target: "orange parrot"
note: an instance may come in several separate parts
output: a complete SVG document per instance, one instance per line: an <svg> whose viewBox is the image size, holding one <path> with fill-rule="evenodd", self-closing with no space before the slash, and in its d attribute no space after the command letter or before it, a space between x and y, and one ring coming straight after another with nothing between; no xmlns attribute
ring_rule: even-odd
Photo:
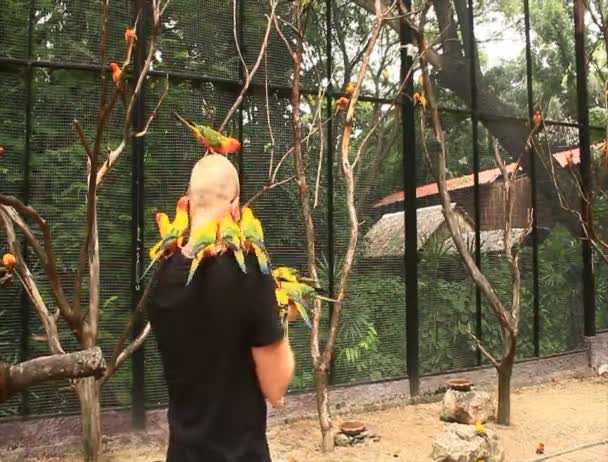
<svg viewBox="0 0 608 462"><path fill-rule="evenodd" d="M136 33L135 28L127 27L125 31L125 40L128 46L131 46L132 43L137 40L137 37Z"/></svg>
<svg viewBox="0 0 608 462"><path fill-rule="evenodd" d="M541 125L543 121L543 117L541 112L540 111L536 111L533 117L533 120L534 128L539 128Z"/></svg>
<svg viewBox="0 0 608 462"><path fill-rule="evenodd" d="M350 100L346 97L345 96L341 96L341 97L337 99L335 103L338 112L339 111L345 109L348 105Z"/></svg>
<svg viewBox="0 0 608 462"><path fill-rule="evenodd" d="M14 255L10 253L7 253L3 255L2 260L2 265L8 269L9 271L13 270L16 264L16 259Z"/></svg>
<svg viewBox="0 0 608 462"><path fill-rule="evenodd" d="M114 63L113 61L110 65L110 67L112 72L112 76L113 80L117 87L118 86L119 86L122 73L122 71L118 65L118 64Z"/></svg>

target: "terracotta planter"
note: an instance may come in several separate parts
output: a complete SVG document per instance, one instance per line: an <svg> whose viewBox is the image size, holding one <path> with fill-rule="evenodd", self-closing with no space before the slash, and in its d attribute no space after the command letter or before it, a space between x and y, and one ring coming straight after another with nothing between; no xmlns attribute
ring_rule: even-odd
<svg viewBox="0 0 608 462"><path fill-rule="evenodd" d="M348 421L341 424L340 427L341 432L349 436L354 436L359 434L366 430L366 427L364 423L359 421Z"/></svg>
<svg viewBox="0 0 608 462"><path fill-rule="evenodd" d="M473 384L469 379L463 378L455 378L447 381L447 385L450 389L460 391L470 391Z"/></svg>

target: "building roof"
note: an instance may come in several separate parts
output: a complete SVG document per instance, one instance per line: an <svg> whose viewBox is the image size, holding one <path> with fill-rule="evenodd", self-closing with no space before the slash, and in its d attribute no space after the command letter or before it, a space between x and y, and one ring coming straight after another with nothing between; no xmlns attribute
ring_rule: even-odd
<svg viewBox="0 0 608 462"><path fill-rule="evenodd" d="M373 225L364 237L364 256L372 258L403 255L405 251L405 220L404 211L385 214ZM441 205L437 205L417 209L417 246L420 250L429 238L433 236L445 222ZM461 231L466 232L473 232L473 225L464 211L459 209L454 202L451 207L456 211Z"/></svg>
<svg viewBox="0 0 608 462"><path fill-rule="evenodd" d="M580 152L579 148L575 148L554 154L554 157L561 167L564 167L570 163L575 164L580 164ZM474 186L474 175L472 174L447 180L447 189L450 191L469 188ZM485 170L479 172L479 185L494 183L501 175L500 169L494 167L494 169ZM384 198L375 204L374 208L385 206L404 201L405 197L404 191L398 191ZM420 198L432 196L438 194L438 187L436 182L417 187L416 192L416 197ZM516 167L516 163L507 164L508 173L512 173Z"/></svg>

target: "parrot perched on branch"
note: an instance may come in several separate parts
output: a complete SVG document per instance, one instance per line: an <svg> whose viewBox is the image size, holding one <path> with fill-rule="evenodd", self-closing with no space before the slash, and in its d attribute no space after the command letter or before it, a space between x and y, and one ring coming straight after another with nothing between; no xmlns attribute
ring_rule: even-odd
<svg viewBox="0 0 608 462"><path fill-rule="evenodd" d="M137 39L136 31L134 27L127 27L125 31L124 37L127 44L127 46L131 46L131 44L135 42Z"/></svg>
<svg viewBox="0 0 608 462"><path fill-rule="evenodd" d="M247 273L245 262L245 259L242 248L242 239L241 230L238 224L233 221L232 216L228 215L219 222L219 242L221 250L220 252L227 251L232 251L239 266L243 273Z"/></svg>
<svg viewBox="0 0 608 462"><path fill-rule="evenodd" d="M10 271L12 271L16 265L16 258L13 254L9 253L7 253L3 255L2 260L2 265L8 269Z"/></svg>
<svg viewBox="0 0 608 462"><path fill-rule="evenodd" d="M174 112L174 114L179 121L185 126L190 129L195 137L200 143L200 144L213 153L228 155L238 152L241 148L241 144L237 139L225 136L208 126L202 125L197 125Z"/></svg>
<svg viewBox="0 0 608 462"><path fill-rule="evenodd" d="M254 216L253 211L249 208L243 208L241 215L241 219L239 224L243 239L243 247L246 253L253 253L256 255L260 269L263 274L270 274L269 263L269 257L264 242L264 238L263 229L260 221Z"/></svg>
<svg viewBox="0 0 608 462"><path fill-rule="evenodd" d="M156 214L156 219L160 234L161 240L151 249L149 253L151 260L149 265L144 272L141 278L142 280L149 271L160 258L173 252L178 248L182 246L184 235L187 231L189 226L189 221L188 206L189 202L187 196L183 196L177 202L175 218L173 222L170 222L166 214L160 212Z"/></svg>
<svg viewBox="0 0 608 462"><path fill-rule="evenodd" d="M535 130L536 129L540 128L543 123L543 116L541 112L540 111L536 111L533 117L533 122Z"/></svg>
<svg viewBox="0 0 608 462"><path fill-rule="evenodd" d="M204 257L216 255L217 250L219 223L215 220L211 220L206 224L192 231L189 242L186 248L189 252L188 258L193 258L186 285L189 285L197 269Z"/></svg>
<svg viewBox="0 0 608 462"><path fill-rule="evenodd" d="M342 96L335 101L336 110L339 111L340 111L346 108L348 105L350 101L347 97L343 96Z"/></svg>
<svg viewBox="0 0 608 462"><path fill-rule="evenodd" d="M113 62L110 65L110 66L112 73L112 78L116 86L119 86L122 73L122 71L120 67L117 63Z"/></svg>
<svg viewBox="0 0 608 462"><path fill-rule="evenodd" d="M422 107L423 112L425 112L427 104L427 102L426 97L422 94L417 92L413 94L414 105L418 105Z"/></svg>
<svg viewBox="0 0 608 462"><path fill-rule="evenodd" d="M273 278L275 282L275 296L280 309L280 314L284 328L287 332L288 321L294 321L298 313L309 327L312 327L307 312L307 301L312 297L331 302L335 302L335 300L322 296L316 292L318 290L302 281L310 281L314 283L311 278L298 278L298 272L294 268L286 267L278 267L272 271Z"/></svg>

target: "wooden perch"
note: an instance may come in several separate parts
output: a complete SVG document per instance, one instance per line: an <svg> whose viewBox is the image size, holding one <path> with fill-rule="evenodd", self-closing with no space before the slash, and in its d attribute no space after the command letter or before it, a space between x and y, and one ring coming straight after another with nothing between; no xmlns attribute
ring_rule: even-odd
<svg viewBox="0 0 608 462"><path fill-rule="evenodd" d="M34 385L51 380L66 379L72 379L95 376L100 377L105 371L105 363L102 352L98 346L90 349L67 354L58 354L36 358L16 365L0 363L0 402L4 402L16 394Z"/></svg>

